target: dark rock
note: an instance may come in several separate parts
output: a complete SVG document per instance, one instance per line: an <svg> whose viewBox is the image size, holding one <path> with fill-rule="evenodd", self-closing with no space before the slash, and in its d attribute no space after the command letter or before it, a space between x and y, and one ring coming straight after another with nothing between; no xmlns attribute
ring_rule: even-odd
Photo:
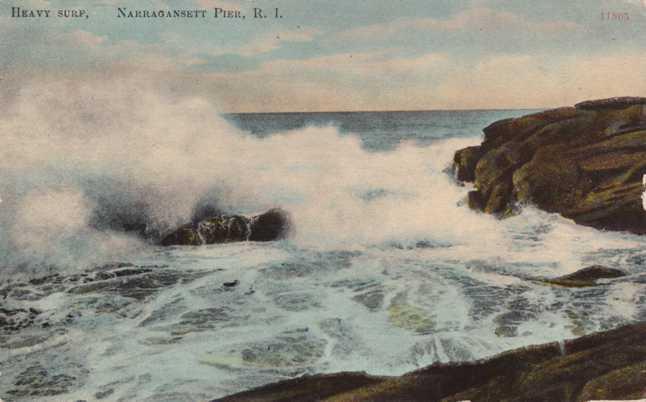
<svg viewBox="0 0 646 402"><path fill-rule="evenodd" d="M646 98L642 97L615 97L611 98L598 100L587 101L581 102L575 105L576 108L581 109L595 110L607 108L623 108L634 105L642 105L646 104Z"/></svg>
<svg viewBox="0 0 646 402"><path fill-rule="evenodd" d="M286 235L289 228L288 216L286 212L280 209L272 209L264 213L250 218L238 215L218 215L197 222L184 225L164 237L161 242L162 246L181 245L197 245L244 241L270 241L282 238Z"/></svg>
<svg viewBox="0 0 646 402"><path fill-rule="evenodd" d="M469 194L468 204L472 208L503 217L513 213L517 204L531 204L549 212L559 213L577 223L605 230L617 230L646 233L646 215L642 207L642 175L646 173L646 98L614 98L580 103L574 107L560 108L494 123L484 129L484 142L478 147L469 147L456 152L453 166L461 180L474 182L476 190Z"/></svg>
<svg viewBox="0 0 646 402"><path fill-rule="evenodd" d="M251 218L251 233L248 240L255 241L270 241L283 238L287 235L289 228L289 217L286 211L279 209L271 209L265 213Z"/></svg>
<svg viewBox="0 0 646 402"><path fill-rule="evenodd" d="M229 288L237 286L239 283L238 279L230 282L225 282L224 281L223 286Z"/></svg>
<svg viewBox="0 0 646 402"><path fill-rule="evenodd" d="M187 224L182 226L164 237L161 242L161 245L165 246L178 245L200 245L204 244L203 240L199 236L197 229L194 224Z"/></svg>
<svg viewBox="0 0 646 402"><path fill-rule="evenodd" d="M280 402L296 401L305 402L316 402L325 400L330 397L344 393L373 385L377 385L382 382L384 377L375 377L360 373L341 372L343 373L318 375L314 376L305 376L295 379L268 385L256 389L213 401L214 402L249 402L253 401L262 402L267 402L271 401Z"/></svg>
<svg viewBox="0 0 646 402"><path fill-rule="evenodd" d="M592 400L619 400L643 398L646 384L646 324L636 324L563 342L561 345L553 343L510 351L489 359L467 363L435 364L398 377L379 377L358 373L344 373L308 376L280 382L219 399L223 402L304 401L332 400L376 402L381 401L433 401L452 402L465 400L480 401L502 401L515 402L540 401L578 402Z"/></svg>
<svg viewBox="0 0 646 402"><path fill-rule="evenodd" d="M484 206L482 196L480 192L476 191L470 191L468 194L468 199L467 201L468 205L471 209L478 210L483 210Z"/></svg>
<svg viewBox="0 0 646 402"><path fill-rule="evenodd" d="M454 160L454 165L456 178L461 181L471 181L475 180L474 172L477 163L483 153L481 147L477 146L471 146L463 149L455 153Z"/></svg>
<svg viewBox="0 0 646 402"><path fill-rule="evenodd" d="M242 216L235 215L233 216L220 216L207 219L200 221L197 225L197 230L198 236L204 244L208 244L221 243L235 241L244 241L248 239L250 234L249 219Z"/></svg>
<svg viewBox="0 0 646 402"><path fill-rule="evenodd" d="M593 286L597 284L597 280L602 279L611 279L626 276L626 273L620 270L599 265L594 265L582 269L570 274L556 278L547 280L545 282L556 285L571 287L580 287Z"/></svg>

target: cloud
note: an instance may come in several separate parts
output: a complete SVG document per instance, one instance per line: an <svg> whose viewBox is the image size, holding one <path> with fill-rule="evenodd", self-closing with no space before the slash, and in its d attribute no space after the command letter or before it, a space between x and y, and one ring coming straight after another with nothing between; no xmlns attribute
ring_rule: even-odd
<svg viewBox="0 0 646 402"><path fill-rule="evenodd" d="M598 14L593 16L595 24L581 28L576 23L539 13L542 21L486 3L443 18L400 18L388 23L373 24L333 34L333 26L314 25L297 29L270 25L258 25L247 31L237 31L222 40L203 40L215 25L184 26L180 29L153 30L148 38L104 29L98 34L92 26L26 25L0 17L0 54L0 67L6 87L13 77L46 73L81 75L97 70L137 68L161 80L169 80L177 90L199 94L217 102L227 111L385 110L392 109L545 107L572 103L585 98L634 93L646 90L640 72L646 71L637 43L631 40L639 30L638 25L599 25ZM197 6L225 6L218 0L194 0ZM0 91L0 99L16 91ZM244 2L227 0L232 8ZM606 43L603 53L593 50Z"/></svg>
<svg viewBox="0 0 646 402"><path fill-rule="evenodd" d="M258 69L244 72L205 74L202 84L207 86L212 94L216 94L225 110L248 111L281 111L442 109L545 108L572 105L580 100L646 93L646 56L640 52L617 52L602 54L556 56L549 53L535 54L495 54L472 60L459 58L448 54L431 53L414 57L398 57L391 54L375 52L324 56L303 60L276 60L263 63Z"/></svg>
<svg viewBox="0 0 646 402"><path fill-rule="evenodd" d="M529 20L523 16L505 11L499 11L484 7L477 7L462 11L447 19L423 18L413 18L399 19L392 22L373 24L337 33L338 38L349 40L366 40L385 39L403 33L413 31L433 31L442 32L473 31L477 30L484 32L515 30L521 30L546 34L572 31L580 27L576 23L562 20L536 22Z"/></svg>
<svg viewBox="0 0 646 402"><path fill-rule="evenodd" d="M265 61L255 70L240 72L205 73L203 83L208 80L213 93L219 94L221 103L226 110L245 111L280 111L363 110L386 109L406 107L410 104L419 109L420 99L411 97L411 87L419 86L420 94L429 95L423 89L429 77L435 74L440 74L450 67L448 55L443 54L429 53L416 56L398 56L390 50L381 52L345 53L299 60L285 59ZM396 101L405 101L398 106Z"/></svg>
<svg viewBox="0 0 646 402"><path fill-rule="evenodd" d="M541 55L494 55L479 61L475 66L453 70L437 88L435 93L448 107L459 108L474 108L553 107L571 105L582 100L627 95L638 95L646 92L646 76L642 75L646 68L646 55L641 52L615 52L611 54L594 54L583 56L565 56L558 58Z"/></svg>
<svg viewBox="0 0 646 402"><path fill-rule="evenodd" d="M13 76L46 74L73 75L81 78L99 65L103 71L135 68L155 79L171 82L176 90L209 98L227 112L353 110L434 109L544 107L572 104L583 99L646 93L646 57L640 52L627 50L590 54L570 55L547 50L540 53L488 54L477 57L459 55L451 52L424 52L414 55L404 53L408 48L357 52L345 52L300 59L269 59L264 61L245 56L239 57L256 61L243 70L232 68L215 70L208 65L209 58L202 59L190 49L184 53L172 51L164 43L145 44L132 40L113 41L87 31L76 30L46 37L41 46L29 48L40 57L54 57L64 49L65 58L54 60L69 63L70 68L62 69L59 64L29 63L32 57L15 58L11 70L3 70L5 91L0 97L11 96L10 84ZM299 31L284 31L277 35L291 42L305 41L318 34L315 30L304 29ZM24 42L39 43L33 30L30 36L23 37L11 32L11 43L17 46Z"/></svg>
<svg viewBox="0 0 646 402"><path fill-rule="evenodd" d="M392 55L391 52L344 53L299 60L275 60L264 63L261 68L261 73L266 74L300 73L298 74L317 72L351 75L364 79L379 77L379 80L392 75L407 74L429 74L433 69L446 65L448 58L445 54L429 53L412 57L400 57Z"/></svg>
<svg viewBox="0 0 646 402"><path fill-rule="evenodd" d="M82 30L77 30L70 34L71 38L76 44L81 45L87 46L93 48L98 47L106 41L106 37L102 36L96 35L90 32Z"/></svg>

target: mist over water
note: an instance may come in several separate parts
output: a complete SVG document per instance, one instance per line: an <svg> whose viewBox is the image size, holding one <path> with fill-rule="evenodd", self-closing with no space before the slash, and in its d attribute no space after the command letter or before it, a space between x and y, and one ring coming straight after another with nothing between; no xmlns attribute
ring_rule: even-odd
<svg viewBox="0 0 646 402"><path fill-rule="evenodd" d="M396 148L378 153L379 142L367 150L359 135L343 134L329 123L298 128L261 137L238 129L205 100L176 94L138 76L126 76L117 80L76 82L62 80L26 82L13 98L6 99L0 121L3 176L0 183L2 234L2 248L6 264L24 263L69 266L73 254L73 265L111 260L140 247L139 240L124 231L144 226L149 234L158 234L190 220L197 207L211 206L229 213L250 213L277 206L291 210L295 223L294 242L316 246L363 246L391 240L414 240L429 234L438 240L462 237L482 224L496 230L490 219L454 207L462 193L442 170L448 166L447 156L458 147L474 142L474 138L445 140L432 147L421 147L414 142L424 138L410 138L401 144L382 141L384 147Z"/></svg>
<svg viewBox="0 0 646 402"><path fill-rule="evenodd" d="M11 400L206 400L297 375L348 370L394 375L433 363L479 359L516 347L568 338L646 318L645 240L629 234L601 232L528 207L517 216L502 221L470 210L463 203L469 188L454 182L449 168L455 149L480 142L480 130L492 121L526 113L518 111L220 115L215 105L138 76L126 75L116 80L41 80L25 82L0 104L0 263L0 292L7 309L21 309L17 317L32 315L32 321L15 331L0 334L0 398ZM155 245L155 237L209 209L250 215L274 207L288 209L293 220L290 238L275 242L163 248ZM557 288L536 282L537 278L558 276L595 263L624 269L630 276L590 289ZM37 377L42 389L57 390L55 394L34 394L22 385Z"/></svg>

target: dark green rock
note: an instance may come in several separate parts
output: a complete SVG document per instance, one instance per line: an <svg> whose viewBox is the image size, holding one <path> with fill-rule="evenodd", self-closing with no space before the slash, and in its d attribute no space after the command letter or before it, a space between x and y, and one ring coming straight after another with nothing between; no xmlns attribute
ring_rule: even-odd
<svg viewBox="0 0 646 402"><path fill-rule="evenodd" d="M246 241L271 241L281 239L287 235L289 228L289 221L288 214L280 209L272 209L264 213L250 218L239 215L217 215L192 223L184 225L163 237L160 244L164 246L179 245L196 245Z"/></svg>
<svg viewBox="0 0 646 402"><path fill-rule="evenodd" d="M249 236L249 241L270 241L282 238L286 236L289 229L289 218L287 213L283 210L275 208L270 210L263 214L251 218L250 228L251 232Z"/></svg>
<svg viewBox="0 0 646 402"><path fill-rule="evenodd" d="M474 173L477 162L482 156L483 152L480 146L474 146L465 148L455 153L454 160L454 165L456 178L461 181L472 181L476 179Z"/></svg>
<svg viewBox="0 0 646 402"><path fill-rule="evenodd" d="M602 279L612 279L626 276L626 273L620 270L599 265L594 265L582 269L570 274L555 278L546 280L547 283L569 287L580 287L593 286L597 284L597 280Z"/></svg>
<svg viewBox="0 0 646 402"><path fill-rule="evenodd" d="M642 177L646 172L646 98L634 98L625 97L584 102L572 107L560 108L494 123L484 129L484 142L478 147L469 147L456 152L453 166L461 180L474 182L476 193L469 194L469 207L504 217L513 213L515 204L530 204L550 212L556 212L581 224L601 229L628 231L641 234L646 232L646 215L642 207Z"/></svg>
<svg viewBox="0 0 646 402"><path fill-rule="evenodd" d="M320 401L386 402L393 401L421 402L494 401L518 402L537 401L581 402L593 399L619 400L644 398L646 390L646 324L636 324L567 341L560 344L552 343L510 351L486 360L463 363L435 364L398 377L382 377L370 376L363 373L344 373L308 376L280 382L219 399L223 402Z"/></svg>

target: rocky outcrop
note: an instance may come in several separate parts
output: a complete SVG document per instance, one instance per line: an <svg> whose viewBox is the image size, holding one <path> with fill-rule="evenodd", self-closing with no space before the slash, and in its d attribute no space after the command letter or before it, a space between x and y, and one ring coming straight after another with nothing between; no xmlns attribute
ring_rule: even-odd
<svg viewBox="0 0 646 402"><path fill-rule="evenodd" d="M546 283L568 287L581 287L594 286L598 284L597 280L606 279L613 279L626 276L626 273L620 270L599 265L594 265L579 270L573 273L552 279L545 280Z"/></svg>
<svg viewBox="0 0 646 402"><path fill-rule="evenodd" d="M248 238L251 241L271 241L282 238L287 234L289 227L289 221L288 214L284 211L280 209L271 209L263 214L255 216L250 219L250 232Z"/></svg>
<svg viewBox="0 0 646 402"><path fill-rule="evenodd" d="M280 209L272 209L262 214L251 217L236 215L218 215L193 223L185 224L161 239L161 244L165 246L176 245L196 245L243 241L270 241L282 238L286 235L289 228L288 214Z"/></svg>
<svg viewBox="0 0 646 402"><path fill-rule="evenodd" d="M457 179L474 183L476 189L468 195L471 208L502 216L510 215L517 204L532 204L549 212L556 212L581 224L607 230L623 230L641 234L646 233L646 213L642 207L642 177L646 172L646 98L625 97L583 102L573 107L565 107L512 119L497 121L484 129L484 140L481 145L460 150L454 156L454 168Z"/></svg>
<svg viewBox="0 0 646 402"><path fill-rule="evenodd" d="M398 401L451 402L467 400L489 402L505 401L510 402L544 401L579 402L594 400L614 400L637 399L646 397L646 324L638 324L587 336L560 344L553 343L511 351L490 359L471 363L451 364L435 364L399 377L376 377L358 373L343 373L328 375L307 376L262 387L217 400L224 402L303 401L373 401Z"/></svg>

